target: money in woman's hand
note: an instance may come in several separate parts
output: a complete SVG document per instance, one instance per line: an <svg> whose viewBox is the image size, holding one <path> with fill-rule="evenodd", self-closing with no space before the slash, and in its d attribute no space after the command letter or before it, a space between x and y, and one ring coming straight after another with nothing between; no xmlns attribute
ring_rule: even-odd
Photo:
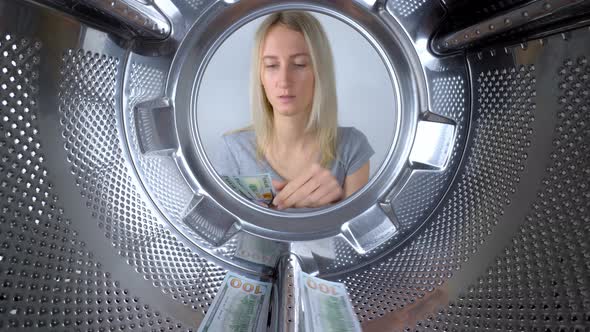
<svg viewBox="0 0 590 332"><path fill-rule="evenodd" d="M275 196L275 192L272 185L271 175L267 173L265 174L253 175L249 176L237 175L223 175L222 178L233 190L237 192L245 198L253 202L263 206L267 206L271 203Z"/></svg>

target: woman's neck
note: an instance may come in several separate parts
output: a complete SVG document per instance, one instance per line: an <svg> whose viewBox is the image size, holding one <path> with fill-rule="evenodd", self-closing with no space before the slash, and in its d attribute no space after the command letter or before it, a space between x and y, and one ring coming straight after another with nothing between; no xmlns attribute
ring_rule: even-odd
<svg viewBox="0 0 590 332"><path fill-rule="evenodd" d="M295 115L290 117L274 117L274 132L271 144L266 149L265 156L271 167L282 177L287 180L291 180L297 177L305 167L309 166L319 158L319 145L313 133L306 132L307 118L300 118Z"/></svg>
<svg viewBox="0 0 590 332"><path fill-rule="evenodd" d="M308 120L308 116L302 113L301 116L275 116L274 121L274 126L273 149L275 154L281 155L285 155L291 152L295 151L310 150L308 149L316 143L312 134L306 132L306 128Z"/></svg>

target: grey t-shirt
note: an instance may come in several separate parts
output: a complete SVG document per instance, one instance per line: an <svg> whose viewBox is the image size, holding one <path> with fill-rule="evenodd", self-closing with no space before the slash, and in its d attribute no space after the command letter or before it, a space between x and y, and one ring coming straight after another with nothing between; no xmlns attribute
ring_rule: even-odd
<svg viewBox="0 0 590 332"><path fill-rule="evenodd" d="M223 143L219 152L216 156L213 163L216 170L220 175L253 175L265 173L270 173L272 179L283 181L284 179L270 166L266 160L258 160L256 154L255 135L253 131L241 131L223 136ZM352 174L367 162L374 153L365 135L354 127L339 127L337 133L337 155L330 168L332 173L342 186L347 175Z"/></svg>

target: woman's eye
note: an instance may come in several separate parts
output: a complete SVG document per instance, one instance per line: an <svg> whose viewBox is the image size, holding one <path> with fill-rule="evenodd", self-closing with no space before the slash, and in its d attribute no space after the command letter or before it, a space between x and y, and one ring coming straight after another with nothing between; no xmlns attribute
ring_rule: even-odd
<svg viewBox="0 0 590 332"><path fill-rule="evenodd" d="M296 62L295 66L301 68L303 68L307 66L307 64L297 64Z"/></svg>
<svg viewBox="0 0 590 332"><path fill-rule="evenodd" d="M264 66L267 68L275 68L279 66L276 64L268 64Z"/></svg>

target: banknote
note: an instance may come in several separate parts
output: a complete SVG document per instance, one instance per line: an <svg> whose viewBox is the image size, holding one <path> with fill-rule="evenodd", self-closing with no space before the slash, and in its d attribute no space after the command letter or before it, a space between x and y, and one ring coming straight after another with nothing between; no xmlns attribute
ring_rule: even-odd
<svg viewBox="0 0 590 332"><path fill-rule="evenodd" d="M269 205L274 198L275 194L270 174L266 173L267 174L249 175L221 175L222 179L235 191L241 194L245 198L256 203L260 203L264 205Z"/></svg>
<svg viewBox="0 0 590 332"><path fill-rule="evenodd" d="M287 245L281 242L264 239L257 239L251 238L247 240L242 237L242 241L239 241L235 252L234 257L242 259L251 262L271 267L275 266L281 254L288 250Z"/></svg>
<svg viewBox="0 0 590 332"><path fill-rule="evenodd" d="M254 196L253 193L250 193L249 190L245 190L240 184L238 181L237 183L234 176L221 175L222 178L226 184L235 191L239 193L244 197L250 200L254 200Z"/></svg>
<svg viewBox="0 0 590 332"><path fill-rule="evenodd" d="M266 331L269 311L270 296L272 283L258 281L231 273L227 273L223 282L205 316L199 327L198 332L215 332L219 331L230 332L261 332Z"/></svg>
<svg viewBox="0 0 590 332"><path fill-rule="evenodd" d="M255 200L262 202L268 203L272 202L275 195L274 189L272 185L272 181L269 174L259 174L261 175L245 176L241 176L237 177L237 181L244 187L248 189L255 197Z"/></svg>
<svg viewBox="0 0 590 332"><path fill-rule="evenodd" d="M303 272L299 274L300 285L303 285L301 296L303 308L303 324L305 331L342 332L361 332L360 325L353 310L345 288L342 283L332 282L315 277Z"/></svg>

